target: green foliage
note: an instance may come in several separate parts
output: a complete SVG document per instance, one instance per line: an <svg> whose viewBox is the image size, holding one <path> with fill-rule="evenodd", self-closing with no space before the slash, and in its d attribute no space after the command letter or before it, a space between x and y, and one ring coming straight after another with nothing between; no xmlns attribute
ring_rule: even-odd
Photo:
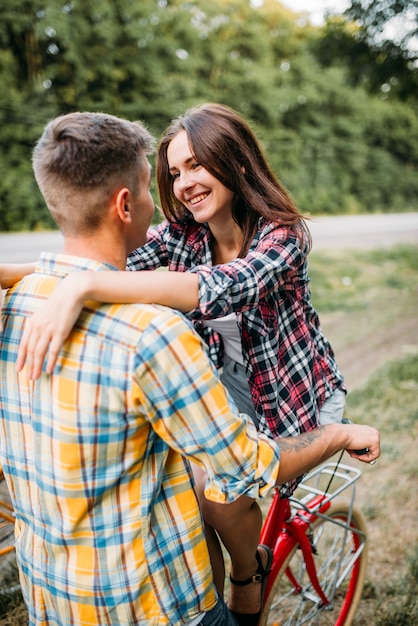
<svg viewBox="0 0 418 626"><path fill-rule="evenodd" d="M375 94L380 92L385 98L390 95L403 100L414 100L415 104L418 84L416 36L418 31L418 17L416 0L352 0L342 17L329 18L322 38L317 43L318 57L323 65L327 66L331 63L343 63L348 68L350 81L353 85L362 85Z"/></svg>
<svg viewBox="0 0 418 626"><path fill-rule="evenodd" d="M0 77L3 85L0 95L0 230L50 228L52 223L31 175L30 152L45 123L55 115L75 110L100 110L132 119L141 119L159 136L171 119L189 107L205 101L218 101L230 105L246 116L263 142L272 165L302 211L308 214L333 214L416 209L418 193L418 124L413 89L406 99L392 81L390 94L380 92L382 50L377 53L368 39L356 40L356 29L344 20L329 20L325 28L298 25L295 15L275 0L267 0L257 9L247 0L192 0L72 0L46 0L40 5L33 0L4 0L0 28ZM402 77L404 89L416 81L417 69L408 67ZM371 90L372 79L380 86Z"/></svg>

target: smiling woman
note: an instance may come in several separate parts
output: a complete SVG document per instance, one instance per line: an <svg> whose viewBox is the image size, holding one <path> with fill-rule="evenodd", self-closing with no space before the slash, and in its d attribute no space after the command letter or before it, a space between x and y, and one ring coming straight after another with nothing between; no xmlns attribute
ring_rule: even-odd
<svg viewBox="0 0 418 626"><path fill-rule="evenodd" d="M235 194L208 170L199 163L192 152L186 131L180 131L171 141L167 149L167 159L173 182L173 191L176 197L191 214L197 223L207 223L214 237L212 251L212 260L214 264L226 263L238 257L242 246L242 232L230 209L233 204Z"/></svg>
<svg viewBox="0 0 418 626"><path fill-rule="evenodd" d="M208 104L191 110L170 125L161 142L158 160L158 179L166 221L150 230L145 246L132 254L129 261L130 269L148 270L163 266L170 271L155 272L139 271L112 273L113 285L107 271L104 284L99 284L98 271L89 283L89 273L76 275L77 280L73 292L65 281L39 314L44 323L51 323L48 332L54 332L61 323L62 338L67 337L71 327L66 326L69 308L79 316L74 303L80 294L81 307L84 298L107 301L156 301L174 306L186 296L193 300L186 314L206 340L215 365L223 368L224 382L241 407L243 401L259 422L259 429L287 434L308 429L320 419L323 400L333 386L343 388L329 343L324 337L310 299L307 269L308 234L302 217L270 172L253 134L239 115L223 106ZM340 246L340 235L350 247L359 247L373 233L382 232L382 237L391 236L400 229L417 233L418 213L399 216L346 216L338 218L323 218L311 222L315 248L324 230L328 246ZM247 234L249 242L228 264L215 264L218 222L197 222L193 212L209 203L214 186L224 186L225 198L232 198L231 203L225 202L225 223L231 224L230 213L234 215L234 224L240 225L242 242ZM358 365L358 354L364 354L364 346L375 345L366 332L347 362L356 366L356 375L365 370L366 358ZM183 159L169 148L178 137L182 137ZM176 180L182 178L182 174L187 174L183 188L177 191ZM343 325L339 317L336 340L341 340ZM317 343L327 352L325 358L318 354ZM14 248L19 256L25 246L23 242ZM354 331L356 338L363 325L356 323ZM402 327L405 327L405 306L402 306ZM300 343L307 336L307 327L312 342ZM303 384L308 384L308 394L303 393ZM307 381L301 381L301 372L306 373ZM335 271L335 262L325 269ZM413 308L411 319L417 319ZM188 279L197 287L191 288Z"/></svg>

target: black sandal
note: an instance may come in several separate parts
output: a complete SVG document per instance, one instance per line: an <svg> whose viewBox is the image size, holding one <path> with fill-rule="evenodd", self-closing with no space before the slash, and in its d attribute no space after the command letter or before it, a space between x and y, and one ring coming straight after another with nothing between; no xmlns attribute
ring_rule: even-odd
<svg viewBox="0 0 418 626"><path fill-rule="evenodd" d="M272 551L268 545L260 544L259 548L263 548L267 555L267 560L265 568L262 563L260 554L257 549L256 556L258 564L257 573L244 581L238 581L230 576L231 583L238 586L245 586L257 582L261 583L260 605L260 609L256 614L238 613L231 610L231 612L239 626L257 626L260 618L263 605L265 589L266 587L267 577L271 569L273 557Z"/></svg>

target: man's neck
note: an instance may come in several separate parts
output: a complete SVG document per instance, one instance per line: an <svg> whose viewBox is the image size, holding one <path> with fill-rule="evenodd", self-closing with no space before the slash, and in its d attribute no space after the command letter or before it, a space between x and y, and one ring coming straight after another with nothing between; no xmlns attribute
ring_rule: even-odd
<svg viewBox="0 0 418 626"><path fill-rule="evenodd" d="M100 262L112 265L120 270L124 270L126 266L127 253L123 246L119 244L115 244L115 241L103 241L97 236L79 238L73 237L65 237L62 252L64 254L91 259Z"/></svg>

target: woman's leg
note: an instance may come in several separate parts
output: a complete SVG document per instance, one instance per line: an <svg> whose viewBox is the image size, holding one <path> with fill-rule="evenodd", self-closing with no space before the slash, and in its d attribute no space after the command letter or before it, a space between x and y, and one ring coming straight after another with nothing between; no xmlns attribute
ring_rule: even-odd
<svg viewBox="0 0 418 626"><path fill-rule="evenodd" d="M244 495L231 504L220 504L206 499L203 494L206 477L200 468L193 469L203 517L207 531L208 546L212 565L214 572L214 579L219 593L223 592L223 584L225 576L224 562L222 557L222 568L220 561L221 548L218 542L213 542L213 536L218 534L230 557L231 563L231 577L239 581L244 581L256 574L258 569L258 562L256 556L262 524L262 515L258 502ZM257 613L260 608L261 586L259 582L243 586L231 585L231 592L228 604L229 608L240 613ZM260 548L260 556L264 566L267 559Z"/></svg>
<svg viewBox="0 0 418 626"><path fill-rule="evenodd" d="M230 557L231 565L231 577L237 581L245 581L258 573L259 565L256 555L258 550L258 558L265 567L268 556L263 548L258 548L262 522L262 515L258 502L245 496L230 504L218 504L206 499L204 495L206 476L201 469L196 467L195 478L207 535L208 546L214 574L214 578L219 594L223 593L225 574L225 568L221 547L218 540L219 536ZM257 420L243 366L230 359L226 359L221 377L222 382L232 396L240 412L245 413L251 417L257 426ZM261 583L257 578L257 582L243 585L243 586L232 584L228 605L230 609L239 613L255 614L260 610L261 590Z"/></svg>
<svg viewBox="0 0 418 626"><path fill-rule="evenodd" d="M216 532L212 526L204 519L205 525L205 535L213 572L214 583L217 589L219 596L223 599L225 580L225 566L222 549ZM199 467L192 463L192 469L196 485L198 496L202 507L202 500L206 500L203 494L206 477L205 472ZM203 509L202 509L202 514L204 518L204 514Z"/></svg>

